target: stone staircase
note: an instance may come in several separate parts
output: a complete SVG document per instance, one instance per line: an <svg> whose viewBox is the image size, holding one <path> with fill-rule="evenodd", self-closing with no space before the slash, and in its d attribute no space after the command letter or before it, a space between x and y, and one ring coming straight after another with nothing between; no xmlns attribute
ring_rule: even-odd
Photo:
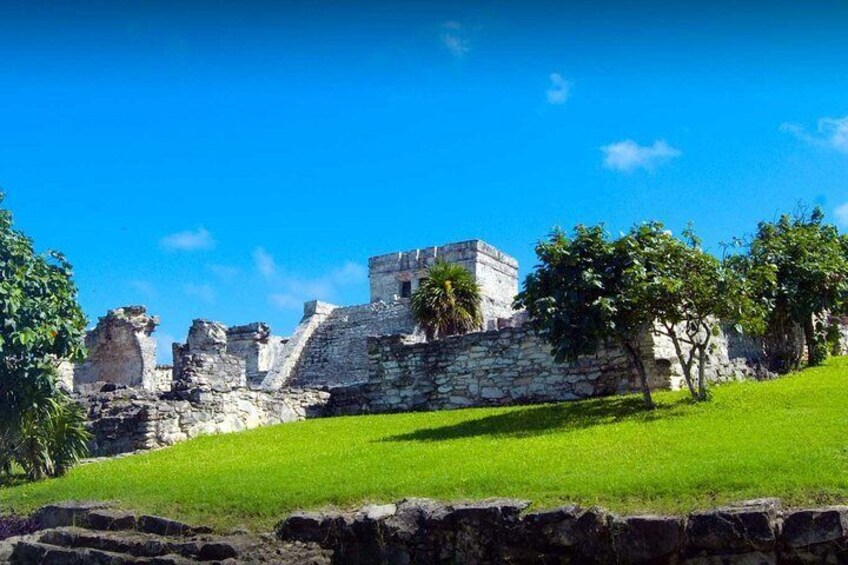
<svg viewBox="0 0 848 565"><path fill-rule="evenodd" d="M202 562L234 564L251 563L309 564L322 565L331 563L332 552L310 543L281 543L272 535L253 535L242 533L219 535L204 527L195 527L175 521L154 516L138 516L93 503L66 503L42 508L34 516L43 529L32 533L0 541L0 563L57 565L100 564L118 565L123 564L178 565Z"/></svg>

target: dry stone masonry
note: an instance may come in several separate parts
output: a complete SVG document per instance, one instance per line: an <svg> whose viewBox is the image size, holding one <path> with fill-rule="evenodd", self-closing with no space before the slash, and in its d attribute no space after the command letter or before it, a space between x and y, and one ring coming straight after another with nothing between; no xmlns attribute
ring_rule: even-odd
<svg viewBox="0 0 848 565"><path fill-rule="evenodd" d="M393 504L371 504L352 512L326 511L296 512L278 523L274 536L244 533L214 533L211 529L157 516L128 513L98 502L69 502L42 507L30 518L6 518L12 537L0 538L0 561L17 564L42 563L264 563L329 565L440 564L496 565L553 564L655 565L848 563L848 506L835 506L786 510L778 499L759 499L686 515L616 515L599 508L571 506L528 512L528 501L503 499L448 503L411 497ZM0 533L5 525L0 517Z"/></svg>
<svg viewBox="0 0 848 565"><path fill-rule="evenodd" d="M572 506L527 513L528 501L497 499L466 503L446 504L426 499L407 499L395 504L365 506L357 512L296 512L277 526L277 536L283 542L315 543L332 551L333 563L356 565L387 563L439 564L446 563L485 564L585 563L610 564L753 564L848 563L848 507L840 506L785 511L778 499L763 499L683 516L637 515L620 517L600 509Z"/></svg>
<svg viewBox="0 0 848 565"><path fill-rule="evenodd" d="M475 240L377 256L369 260L371 299L367 304L342 307L318 301L306 302L303 318L290 337L276 336L263 321L231 327L210 320L194 320L184 344L173 344L173 365L157 366L153 333L159 321L139 305L110 310L87 336L89 358L79 365L61 364L59 372L65 387L72 390L87 407L94 435L92 452L103 455L162 446L207 433L221 433L318 416L414 410L430 410L571 400L634 391L636 383L624 353L614 346L566 365L553 362L548 346L537 338L526 323L526 315L511 308L518 284L517 261L483 241ZM483 294L484 329L467 335L426 342L411 313L410 298L431 265L440 260L460 264L473 275ZM712 382L769 375L760 368L762 345L728 331L717 338L707 364L707 373ZM681 388L682 374L671 343L657 332L647 332L642 341L643 358L652 388Z"/></svg>

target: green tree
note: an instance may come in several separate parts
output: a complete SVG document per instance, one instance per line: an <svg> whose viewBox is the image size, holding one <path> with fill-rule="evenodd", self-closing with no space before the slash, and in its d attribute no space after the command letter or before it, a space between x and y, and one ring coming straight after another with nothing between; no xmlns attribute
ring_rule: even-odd
<svg viewBox="0 0 848 565"><path fill-rule="evenodd" d="M602 226L577 226L571 237L558 230L535 248L540 263L526 279L523 291L516 297L516 308L526 308L536 333L551 344L554 357L559 362L576 360L581 355L595 354L604 344L615 343L625 351L638 377L646 406L654 407L643 358L642 344L646 333L657 330L671 337L690 392L696 400L707 398L705 372L706 360L712 341L719 330L719 321L744 307L743 301L735 299L742 289L737 279L728 277L718 260L703 251L693 233L687 230L687 242L675 238L657 221L636 226L616 240L611 240Z"/></svg>
<svg viewBox="0 0 848 565"><path fill-rule="evenodd" d="M80 359L84 353L83 339L86 320L77 302L77 290L72 280L72 267L59 252L50 252L45 255L35 253L31 239L14 229L10 212L0 207L0 312L2 319L0 330L0 470L11 472L13 465L18 464L32 478L60 474L84 453L85 435L81 410L56 386L56 364L59 359Z"/></svg>
<svg viewBox="0 0 848 565"><path fill-rule="evenodd" d="M630 239L611 242L602 225L592 227L576 226L571 237L556 229L548 239L537 244L535 251L540 262L524 282L524 289L516 296L515 307L527 309L531 323L537 334L551 345L554 358L557 362L575 361L582 355L593 355L603 346L614 342L624 350L638 376L645 404L650 408L654 407L642 354L642 336L653 324L653 316L640 300L648 293L638 288L645 283L633 269L640 259Z"/></svg>
<svg viewBox="0 0 848 565"><path fill-rule="evenodd" d="M481 293L479 288L470 272L460 265L439 261L428 269L427 275L413 295L411 302L413 314L429 339L461 334L480 328L482 324Z"/></svg>
<svg viewBox="0 0 848 565"><path fill-rule="evenodd" d="M716 347L715 338L722 334L722 323L734 323L740 331L757 332L761 329L758 305L744 281L735 271L701 248L701 242L691 227L685 229L682 240L674 237L657 222L633 228L629 236L634 252L642 257L628 270L636 273L642 283L633 287L646 294L638 299L656 317L655 329L671 340L686 383L693 398L700 401L708 399L706 372L708 355Z"/></svg>
<svg viewBox="0 0 848 565"><path fill-rule="evenodd" d="M827 320L829 316L845 313L848 296L848 237L840 234L835 226L824 223L824 213L817 207L812 212L781 216L777 222L760 222L756 233L747 244L747 253L733 258L732 266L744 276L761 299L771 306L764 315L766 347L772 370L783 372L797 369L800 364L802 346L806 345L808 366L819 365L827 355ZM804 342L794 338L800 332Z"/></svg>

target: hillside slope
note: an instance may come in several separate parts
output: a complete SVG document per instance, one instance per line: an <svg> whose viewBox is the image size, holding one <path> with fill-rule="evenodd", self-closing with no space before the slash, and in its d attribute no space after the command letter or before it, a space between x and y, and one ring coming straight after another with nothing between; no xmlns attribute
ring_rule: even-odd
<svg viewBox="0 0 848 565"><path fill-rule="evenodd" d="M413 495L446 499L505 496L529 499L542 507L567 502L602 505L617 511L682 511L752 497L777 496L794 505L848 501L848 358L836 358L826 365L770 382L735 383L716 388L711 403L693 405L684 393L657 393L658 410L643 412L638 396L624 396L553 405L324 419L264 428L243 433L200 438L164 450L84 465L64 478L0 489L0 509L26 511L45 502L72 499L112 500L131 509L225 527L267 528L292 509L336 505L346 507L369 501L389 501Z"/></svg>

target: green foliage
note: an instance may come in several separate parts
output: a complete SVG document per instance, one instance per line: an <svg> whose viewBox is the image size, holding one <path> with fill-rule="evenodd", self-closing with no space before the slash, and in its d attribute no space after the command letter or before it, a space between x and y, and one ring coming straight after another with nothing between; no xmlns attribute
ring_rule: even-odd
<svg viewBox="0 0 848 565"><path fill-rule="evenodd" d="M227 528L247 527L266 532L290 511L329 506L352 508L365 503L387 503L414 496L447 500L510 497L532 500L541 508L567 504L600 505L617 512L677 513L772 495L795 507L848 503L848 453L844 436L848 420L848 358L836 358L823 367L771 381L732 383L714 387L710 403L690 403L687 392L656 392L657 410L644 411L639 395L627 395L556 404L318 419L261 428L247 432L203 437L162 450L75 467L63 478L0 489L0 508L23 513L43 504L66 500L112 500L129 509Z"/></svg>
<svg viewBox="0 0 848 565"><path fill-rule="evenodd" d="M761 222L755 235L748 244L747 254L732 258L731 265L746 278L759 298L770 305L763 317L773 370L784 372L798 368L800 361L802 343L794 337L801 331L807 347L807 364L813 366L821 363L827 355L827 328L823 321L831 314L845 313L848 297L848 237L840 234L835 226L824 223L824 213L816 207L810 214L801 213L794 216L784 215L776 222Z"/></svg>
<svg viewBox="0 0 848 565"><path fill-rule="evenodd" d="M741 330L758 330L759 303L753 298L743 279L709 253L704 252L691 226L684 231L682 239L676 238L659 223L650 223L635 227L625 239L640 258L626 272L632 277L637 277L641 284L633 286L635 292L642 293L637 300L655 317L657 331L670 338L683 371L684 379L694 399L702 401L707 399L706 376L707 355L715 348L714 338L720 334L722 323L733 323Z"/></svg>
<svg viewBox="0 0 848 565"><path fill-rule="evenodd" d="M481 292L472 275L461 265L439 261L428 269L427 275L413 295L411 302L413 314L429 339L467 333L479 328L482 324L481 301Z"/></svg>
<svg viewBox="0 0 848 565"><path fill-rule="evenodd" d="M10 471L14 462L19 465L32 477L59 474L82 453L79 438L85 434L78 412L56 386L55 367L58 359L79 359L83 353L82 342L86 320L77 302L77 291L72 279L72 267L59 252L52 252L42 255L35 253L31 239L14 229L10 212L0 208L0 317L3 323L0 329L0 449L0 468Z"/></svg>
<svg viewBox="0 0 848 565"><path fill-rule="evenodd" d="M516 299L516 307L526 309L537 333L551 344L554 356L558 361L575 360L581 355L593 354L610 341L622 345L640 378L646 403L652 404L642 361L641 342L645 333L657 327L672 339L693 397L706 400L705 357L722 320L747 321L752 304L745 290L744 281L700 248L699 241L691 230L686 231L686 241L675 238L657 221L636 226L616 240L611 240L602 226L577 226L571 238L558 230L535 248L540 263L527 278L523 290ZM693 372L697 360L699 372L696 384Z"/></svg>

